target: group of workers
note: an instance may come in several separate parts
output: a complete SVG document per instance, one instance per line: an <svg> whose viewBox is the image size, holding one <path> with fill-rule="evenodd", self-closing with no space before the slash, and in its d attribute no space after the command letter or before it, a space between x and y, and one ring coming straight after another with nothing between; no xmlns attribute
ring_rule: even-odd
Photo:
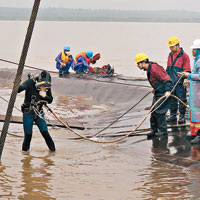
<svg viewBox="0 0 200 200"><path fill-rule="evenodd" d="M158 64L149 60L149 59L145 53L138 53L135 57L135 61L139 69L147 71L147 76L150 83L153 88L154 95L152 105L159 102L152 110L150 120L151 131L148 135L148 138L157 137L167 135L167 123L172 124L182 124L186 123L186 115L185 117L186 107L176 99L171 97L171 93L176 96L184 103L187 104L186 89L185 85L189 82L189 106L190 128L190 134L186 137L190 139L192 144L196 144L200 143L200 39L195 40L192 45L192 54L194 57L194 68L191 70L189 57L180 46L180 40L176 37L171 37L168 42L168 45L171 51L168 57L167 68L166 70ZM18 92L25 91L25 98L22 107L23 116L24 138L22 146L23 151L29 151L32 136L33 122L35 122L44 138L49 149L53 152L55 151L55 145L48 131L43 112L43 107L44 105L53 101L53 97L51 91L51 76L47 71L43 70L37 77L30 76L27 80L20 85ZM94 69L90 67L90 63L94 63L100 58L100 54L93 60L93 52L89 51L83 52L77 55L74 60L70 52L70 47L65 45L64 51L59 54L56 59L57 63L56 67L58 68L60 75L68 74L70 67L78 73L84 72L88 70L93 71ZM169 108L170 110L170 116L168 120L166 120L166 114ZM177 122L177 114L179 108L179 119Z"/></svg>
<svg viewBox="0 0 200 200"><path fill-rule="evenodd" d="M151 62L145 53L138 53L135 57L135 61L139 69L147 71L147 76L150 83L153 88L154 95L152 104L153 106L158 100L158 103L154 108L151 113L150 121L151 131L147 136L149 138L156 136L160 136L167 135L167 123L173 125L177 124L177 112L179 108L179 117L178 124L186 124L186 115L185 117L186 108L185 104L187 103L186 92L186 86L189 82L189 110L190 128L190 132L187 136L187 139L191 140L191 144L196 144L200 143L200 39L194 40L194 41L191 47L192 49L192 54L194 58L194 65L192 70L191 70L189 57L180 46L180 40L176 37L171 37L168 41L168 46L171 51L168 57L167 66L166 70L161 66L155 62ZM170 117L166 121L166 114L169 108L170 110ZM183 103L179 102L176 98L169 96L172 94L179 98ZM163 98L159 102L159 98Z"/></svg>
<svg viewBox="0 0 200 200"><path fill-rule="evenodd" d="M87 72L88 70L92 72L95 72L93 68L90 65L90 63L95 64L96 60L93 59L93 51L88 51L82 52L75 56L75 60L73 57L70 52L70 46L64 46L64 48L62 52L56 57L56 67L59 71L59 76L61 77L65 74L69 74L70 72L69 73L70 66L76 73L80 73Z"/></svg>

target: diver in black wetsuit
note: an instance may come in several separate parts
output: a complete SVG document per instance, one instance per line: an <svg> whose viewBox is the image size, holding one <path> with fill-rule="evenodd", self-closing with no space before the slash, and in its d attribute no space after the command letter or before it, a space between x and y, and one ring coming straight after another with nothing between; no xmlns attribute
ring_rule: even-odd
<svg viewBox="0 0 200 200"><path fill-rule="evenodd" d="M18 93L19 93L25 90L25 97L23 105L22 103L23 121L24 135L24 139L22 147L22 151L28 151L30 147L30 144L32 136L33 122L35 122L44 138L49 149L53 152L55 151L55 146L51 136L50 136L45 120L43 119L44 115L45 114L41 114L41 116L35 113L41 113L43 105L47 103L52 103L53 99L53 97L51 91L51 77L49 73L47 71L43 70L38 77L33 78L29 77L29 79L28 79L19 86Z"/></svg>

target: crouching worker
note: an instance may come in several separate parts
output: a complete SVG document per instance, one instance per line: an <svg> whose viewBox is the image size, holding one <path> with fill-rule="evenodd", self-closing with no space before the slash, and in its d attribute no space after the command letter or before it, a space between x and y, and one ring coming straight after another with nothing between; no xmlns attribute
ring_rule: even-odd
<svg viewBox="0 0 200 200"><path fill-rule="evenodd" d="M90 63L94 63L95 65L96 61L93 61L93 52L91 51L85 51L87 52L82 52L75 56L76 64L74 64L72 68L73 68L74 71L76 71L76 73L83 73L88 71L88 70L93 73L95 73L95 71L91 66L90 68Z"/></svg>
<svg viewBox="0 0 200 200"><path fill-rule="evenodd" d="M158 136L167 135L167 134L166 113L170 106L170 99L165 99L169 97L171 93L170 92L173 86L173 84L169 76L166 72L163 67L154 62L150 62L147 56L143 53L140 53L136 55L135 60L139 69L146 71L147 71L147 75L149 82L153 88L154 94L152 105L160 98L163 96L167 97L165 98L158 103L158 104L153 110L151 114L150 121L151 131L147 136L147 138L150 138L154 136ZM163 103L161 102L166 101Z"/></svg>
<svg viewBox="0 0 200 200"><path fill-rule="evenodd" d="M68 46L64 46L64 48L63 52L62 52L57 56L55 60L56 60L56 67L59 71L59 77L61 77L66 74L70 74L69 70L72 65L74 64L74 60L71 54L70 53L70 47Z"/></svg>
<svg viewBox="0 0 200 200"><path fill-rule="evenodd" d="M50 74L46 71L45 70L40 73L38 77L32 78L34 77L29 77L29 79L28 79L19 86L18 93L19 93L25 90L25 97L23 105L22 103L23 121L24 135L24 139L22 147L22 151L28 151L30 147L31 137L32 139L33 121L37 125L41 133L44 138L47 145L50 150L50 151L54 152L55 150L55 146L53 141L48 131L46 121L45 123L44 116L42 109L43 105L47 103L52 103L53 99L51 91L51 78Z"/></svg>

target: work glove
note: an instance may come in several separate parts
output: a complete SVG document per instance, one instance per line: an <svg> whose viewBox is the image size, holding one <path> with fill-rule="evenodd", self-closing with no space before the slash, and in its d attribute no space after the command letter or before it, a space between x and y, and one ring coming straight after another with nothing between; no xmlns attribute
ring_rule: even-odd
<svg viewBox="0 0 200 200"><path fill-rule="evenodd" d="M90 65L89 70L90 72L95 73L95 71Z"/></svg>
<svg viewBox="0 0 200 200"><path fill-rule="evenodd" d="M61 68L66 66L65 63L61 62L60 61L60 66Z"/></svg>
<svg viewBox="0 0 200 200"><path fill-rule="evenodd" d="M91 61L92 64L96 64L96 61L92 60Z"/></svg>
<svg viewBox="0 0 200 200"><path fill-rule="evenodd" d="M178 76L180 77L183 76L181 77L186 78L191 74L188 72L177 72Z"/></svg>
<svg viewBox="0 0 200 200"><path fill-rule="evenodd" d="M183 78L187 78L190 74L189 72L183 72Z"/></svg>
<svg viewBox="0 0 200 200"><path fill-rule="evenodd" d="M170 91L166 91L165 93L165 97L168 98L171 94L171 92Z"/></svg>
<svg viewBox="0 0 200 200"><path fill-rule="evenodd" d="M100 57L100 53L96 53L98 54L94 55L92 59L91 58L91 63L94 64L95 64L97 60L99 60L101 56Z"/></svg>
<svg viewBox="0 0 200 200"><path fill-rule="evenodd" d="M191 82L187 79L184 79L183 84L184 89L185 88L189 86L189 82Z"/></svg>
<svg viewBox="0 0 200 200"><path fill-rule="evenodd" d="M39 93L40 96L44 98L46 97L46 91L44 90L40 90Z"/></svg>

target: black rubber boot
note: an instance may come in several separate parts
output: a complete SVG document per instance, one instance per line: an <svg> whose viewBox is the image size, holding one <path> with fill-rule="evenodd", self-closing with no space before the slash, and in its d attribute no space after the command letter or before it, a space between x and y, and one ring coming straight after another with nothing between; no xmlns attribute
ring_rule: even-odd
<svg viewBox="0 0 200 200"><path fill-rule="evenodd" d="M181 113L180 112L179 121L178 119L178 124L185 124L186 123L185 114Z"/></svg>
<svg viewBox="0 0 200 200"><path fill-rule="evenodd" d="M200 142L200 135L196 135L196 136L192 141L191 139L191 144L199 144Z"/></svg>
<svg viewBox="0 0 200 200"><path fill-rule="evenodd" d="M59 77L63 77L63 74L61 73L59 73Z"/></svg>
<svg viewBox="0 0 200 200"><path fill-rule="evenodd" d="M189 140L193 140L196 136L197 135L193 135L189 132L186 136L186 139Z"/></svg>
<svg viewBox="0 0 200 200"><path fill-rule="evenodd" d="M71 72L64 72L63 77L66 77L64 78L69 77L70 73Z"/></svg>
<svg viewBox="0 0 200 200"><path fill-rule="evenodd" d="M167 124L172 125L177 125L177 119L176 114L175 116L171 116L166 120Z"/></svg>
<svg viewBox="0 0 200 200"><path fill-rule="evenodd" d="M177 116L176 115L177 111L170 111L170 115L168 119L166 120L167 124L172 125L177 125Z"/></svg>
<svg viewBox="0 0 200 200"><path fill-rule="evenodd" d="M191 140L191 144L199 144L200 142L200 131L199 129L195 138Z"/></svg>
<svg viewBox="0 0 200 200"><path fill-rule="evenodd" d="M30 148L30 143L32 138L32 134L26 134L24 138L24 140L22 146L22 151L28 151Z"/></svg>
<svg viewBox="0 0 200 200"><path fill-rule="evenodd" d="M147 134L147 139L152 139L150 138L154 137L156 132L152 130L151 131L151 132Z"/></svg>
<svg viewBox="0 0 200 200"><path fill-rule="evenodd" d="M160 131L154 134L159 137L161 136L168 135L168 134L169 133Z"/></svg>

